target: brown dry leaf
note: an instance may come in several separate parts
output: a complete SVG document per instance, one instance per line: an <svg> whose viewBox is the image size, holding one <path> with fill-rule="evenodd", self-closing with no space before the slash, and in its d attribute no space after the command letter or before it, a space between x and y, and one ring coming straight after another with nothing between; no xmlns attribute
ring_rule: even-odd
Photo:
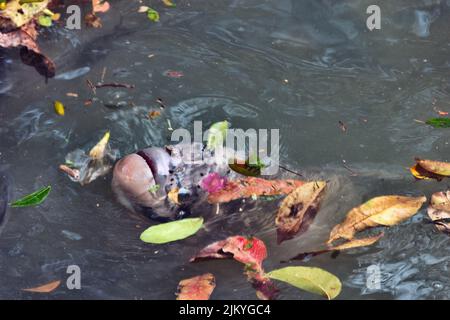
<svg viewBox="0 0 450 320"><path fill-rule="evenodd" d="M215 280L214 275L210 273L207 273L202 275L180 281L178 287L177 300L209 300L210 296L215 288Z"/></svg>
<svg viewBox="0 0 450 320"><path fill-rule="evenodd" d="M101 19L94 14L92 13L87 13L84 19L85 23L88 27L97 28L102 28L102 24Z"/></svg>
<svg viewBox="0 0 450 320"><path fill-rule="evenodd" d="M110 5L109 2L102 0L92 0L93 13L99 12L102 13L106 12L110 9Z"/></svg>
<svg viewBox="0 0 450 320"><path fill-rule="evenodd" d="M340 224L334 227L330 234L330 238L327 243L330 243L341 238L351 240L357 232L364 230L371 227L382 226L393 226L407 219L416 214L426 200L426 196L418 197L412 197L392 195L376 197L353 209L348 213L346 219Z"/></svg>
<svg viewBox="0 0 450 320"><path fill-rule="evenodd" d="M445 233L450 234L450 191L446 191L444 192L437 192L432 195L430 205L427 210L428 215L436 226L438 230Z"/></svg>
<svg viewBox="0 0 450 320"><path fill-rule="evenodd" d="M304 232L316 215L319 209L320 202L323 196L323 192L326 186L326 181L312 181L304 184L293 191L283 200L278 211L275 221L277 228L277 240L278 244L285 240L291 239L298 233L300 229Z"/></svg>
<svg viewBox="0 0 450 320"><path fill-rule="evenodd" d="M57 280L41 286L33 288L23 289L22 289L23 291L39 293L49 293L53 291L57 288L58 288L61 282L60 280Z"/></svg>
<svg viewBox="0 0 450 320"><path fill-rule="evenodd" d="M169 200L173 203L177 204L178 205L180 204L179 199L179 188L174 188L169 191L168 195L167 195Z"/></svg>
<svg viewBox="0 0 450 320"><path fill-rule="evenodd" d="M160 116L161 114L161 112L157 110L153 110L148 113L148 118L152 120Z"/></svg>
<svg viewBox="0 0 450 320"><path fill-rule="evenodd" d="M415 160L417 165L421 168L428 172L436 175L441 176L447 177L450 176L450 163L431 160L427 160L416 158Z"/></svg>
<svg viewBox="0 0 450 320"><path fill-rule="evenodd" d="M417 164L413 166L409 168L409 169L411 173L416 179L421 180L429 180L433 179L432 175L428 172L422 168Z"/></svg>

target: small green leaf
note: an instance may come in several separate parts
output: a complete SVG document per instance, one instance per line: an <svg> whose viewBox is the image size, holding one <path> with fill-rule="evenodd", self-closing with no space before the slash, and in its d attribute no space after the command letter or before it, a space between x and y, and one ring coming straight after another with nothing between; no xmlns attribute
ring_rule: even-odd
<svg viewBox="0 0 450 320"><path fill-rule="evenodd" d="M50 16L43 14L38 17L38 23L40 26L47 27L51 27L52 25L52 20L51 16Z"/></svg>
<svg viewBox="0 0 450 320"><path fill-rule="evenodd" d="M51 190L51 186L47 186L47 187L41 189L16 201L11 204L11 207L22 207L35 206L40 204L46 199L48 195Z"/></svg>
<svg viewBox="0 0 450 320"><path fill-rule="evenodd" d="M207 149L212 150L213 150L218 147L220 142L222 142L222 146L225 140L229 126L229 122L225 121L220 121L222 122L217 122L213 124L212 125L209 129L208 132Z"/></svg>
<svg viewBox="0 0 450 320"><path fill-rule="evenodd" d="M147 11L147 15L148 19L154 22L159 22L160 16L159 18L159 13L155 10L151 8L150 7Z"/></svg>
<svg viewBox="0 0 450 320"><path fill-rule="evenodd" d="M269 272L267 275L270 278L282 281L309 292L321 295L331 300L338 296L342 287L340 280L332 274L322 269L313 267L304 267L299 266L295 267L286 267Z"/></svg>
<svg viewBox="0 0 450 320"><path fill-rule="evenodd" d="M154 184L156 185L151 186L148 191L151 193L155 193L160 189L160 185L158 184Z"/></svg>
<svg viewBox="0 0 450 320"><path fill-rule="evenodd" d="M426 124L430 125L436 128L450 128L450 118L431 118L426 121Z"/></svg>
<svg viewBox="0 0 450 320"><path fill-rule="evenodd" d="M142 233L140 237L141 240L147 243L162 244L175 241L184 239L195 234L202 227L203 223L203 218L190 218L186 219L170 222L156 225L149 228Z"/></svg>

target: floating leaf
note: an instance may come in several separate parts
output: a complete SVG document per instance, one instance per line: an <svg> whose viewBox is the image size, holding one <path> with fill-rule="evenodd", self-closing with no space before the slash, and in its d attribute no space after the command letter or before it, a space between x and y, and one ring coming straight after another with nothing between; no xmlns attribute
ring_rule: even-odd
<svg viewBox="0 0 450 320"><path fill-rule="evenodd" d="M61 282L60 280L57 280L41 286L33 288L23 289L22 290L24 291L38 293L49 293L53 291L60 286Z"/></svg>
<svg viewBox="0 0 450 320"><path fill-rule="evenodd" d="M342 287L340 280L334 275L320 268L296 266L297 267L288 267L279 269L272 271L266 275L270 278L285 282L296 287L309 292L323 296L330 300L338 296Z"/></svg>
<svg viewBox="0 0 450 320"><path fill-rule="evenodd" d="M86 13L84 20L85 24L89 27L96 28L102 28L102 22L100 18L93 13L88 13L87 15Z"/></svg>
<svg viewBox="0 0 450 320"><path fill-rule="evenodd" d="M224 240L215 242L201 250L192 258L189 260L192 262L205 259L221 259L234 258L235 260L245 264L245 273L255 289L256 289L258 298L266 300L274 298L278 292L278 290L266 276L263 269L262 264L263 260L267 257L267 250L264 242L259 239L254 237L233 236Z"/></svg>
<svg viewBox="0 0 450 320"><path fill-rule="evenodd" d="M157 110L152 110L154 111L150 111L148 114L148 118L152 120L160 116L161 114L161 112Z"/></svg>
<svg viewBox="0 0 450 320"><path fill-rule="evenodd" d="M160 188L160 185L158 184L154 184L156 185L152 185L149 189L148 191L152 193L156 193Z"/></svg>
<svg viewBox="0 0 450 320"><path fill-rule="evenodd" d="M139 13L146 13L149 9L149 7L147 6L140 6L138 10Z"/></svg>
<svg viewBox="0 0 450 320"><path fill-rule="evenodd" d="M202 275L180 281L178 287L177 300L208 300L213 291L215 287L215 280L214 275L210 273L207 273Z"/></svg>
<svg viewBox="0 0 450 320"><path fill-rule="evenodd" d="M203 218L186 218L188 219L179 220L171 222L161 224L150 227L141 234L140 239L147 243L162 244L175 241L184 239L193 235L199 231L203 224Z"/></svg>
<svg viewBox="0 0 450 320"><path fill-rule="evenodd" d="M277 228L277 242L280 243L285 240L292 239L301 229L304 232L317 214L324 190L326 186L326 182L322 181L312 181L304 184L293 191L283 200L279 209L275 220Z"/></svg>
<svg viewBox="0 0 450 320"><path fill-rule="evenodd" d="M450 118L433 118L426 120L426 122L425 123L434 127L435 128L450 128Z"/></svg>
<svg viewBox="0 0 450 320"><path fill-rule="evenodd" d="M64 116L65 114L65 108L62 102L59 101L55 101L54 104L54 109L56 113L57 114L61 116Z"/></svg>
<svg viewBox="0 0 450 320"><path fill-rule="evenodd" d="M249 159L247 159L243 164L240 160L235 159L233 163L229 164L230 169L240 174L247 176L257 177L261 175L261 171L265 166L258 157L255 164L251 164Z"/></svg>
<svg viewBox="0 0 450 320"><path fill-rule="evenodd" d="M416 214L426 200L426 196L418 197L412 197L392 195L376 197L370 200L360 206L353 209L348 213L344 222L334 227L330 235L329 243L341 238L351 240L357 232L364 230L371 227L382 226L393 226L407 219Z"/></svg>
<svg viewBox="0 0 450 320"><path fill-rule="evenodd" d="M51 186L47 186L47 187L41 189L18 200L14 201L11 205L11 207L21 207L36 206L40 204L45 201L51 190Z"/></svg>
<svg viewBox="0 0 450 320"><path fill-rule="evenodd" d="M102 13L107 12L110 8L110 3L104 0L92 0L92 4L93 10L94 13L98 12Z"/></svg>
<svg viewBox="0 0 450 320"><path fill-rule="evenodd" d="M437 175L436 179L440 176L441 180L443 177L450 176L450 163L431 160L427 160L416 158L415 161L416 161L416 165L415 169L420 172L420 174L433 177L434 176L429 173L436 175L435 176Z"/></svg>
<svg viewBox="0 0 450 320"><path fill-rule="evenodd" d="M49 0L44 0L37 2L27 3L23 3L19 0L9 0L5 9L0 12L0 18L2 22L0 29L5 28L15 29L23 26L30 22L33 18L47 8Z"/></svg>
<svg viewBox="0 0 450 320"><path fill-rule="evenodd" d="M110 133L108 130L104 135L102 139L90 150L89 155L91 158L95 160L99 160L103 158L105 154L106 148L108 144L110 137Z"/></svg>
<svg viewBox="0 0 450 320"><path fill-rule="evenodd" d="M176 7L175 3L174 3L170 0L162 0L162 1L166 6L171 7Z"/></svg>
<svg viewBox="0 0 450 320"><path fill-rule="evenodd" d="M53 23L52 17L44 14L38 17L38 22L40 26L47 27L51 27Z"/></svg>
<svg viewBox="0 0 450 320"><path fill-rule="evenodd" d="M430 205L427 210L428 215L431 219L435 225L438 230L445 233L450 234L450 191L443 192L437 192L432 195Z"/></svg>
<svg viewBox="0 0 450 320"><path fill-rule="evenodd" d="M172 189L168 192L167 196L169 200L170 201L175 204L179 205L180 204L179 199L179 188L177 187Z"/></svg>
<svg viewBox="0 0 450 320"><path fill-rule="evenodd" d="M148 19L154 22L158 22L160 18L159 13L155 10L151 8L148 8L146 14L147 12L147 15Z"/></svg>
<svg viewBox="0 0 450 320"><path fill-rule="evenodd" d="M212 150L213 150L220 146L223 146L223 143L225 140L229 126L229 122L227 121L220 121L222 122L217 122L211 125L211 126L208 131L207 145L207 149Z"/></svg>
<svg viewBox="0 0 450 320"><path fill-rule="evenodd" d="M246 178L235 180L231 180L227 182L223 189L209 194L207 199L211 203L224 203L243 198L248 198L254 196L273 196L287 194L291 193L294 190L304 184L304 182L299 180L293 180L289 179L285 180L269 180L253 177L244 177Z"/></svg>

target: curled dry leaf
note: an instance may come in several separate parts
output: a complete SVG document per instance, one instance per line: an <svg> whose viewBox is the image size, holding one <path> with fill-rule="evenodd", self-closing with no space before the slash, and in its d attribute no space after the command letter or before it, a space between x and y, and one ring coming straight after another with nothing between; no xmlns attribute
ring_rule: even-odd
<svg viewBox="0 0 450 320"><path fill-rule="evenodd" d="M427 210L428 215L431 219L439 231L450 234L450 191L444 191L442 192L438 192L433 194L431 198L431 203Z"/></svg>
<svg viewBox="0 0 450 320"><path fill-rule="evenodd" d="M94 28L102 28L102 22L100 18L98 17L93 13L87 13L84 19L86 26Z"/></svg>
<svg viewBox="0 0 450 320"><path fill-rule="evenodd" d="M179 199L179 188L177 187L170 190L167 196L168 196L169 201L170 201L175 204L179 205L180 204Z"/></svg>
<svg viewBox="0 0 450 320"><path fill-rule="evenodd" d="M280 243L285 240L292 239L300 230L304 232L315 217L319 209L320 202L323 196L324 190L326 186L326 182L322 181L312 181L304 184L293 191L283 200L279 209L275 220L277 228L277 241Z"/></svg>
<svg viewBox="0 0 450 320"><path fill-rule="evenodd" d="M210 273L207 273L202 275L180 281L178 287L177 300L209 300L210 296L212 293L216 285L214 275Z"/></svg>
<svg viewBox="0 0 450 320"><path fill-rule="evenodd" d="M41 286L33 288L23 289L22 289L23 291L39 293L49 293L53 291L60 286L61 282L60 280L57 280Z"/></svg>
<svg viewBox="0 0 450 320"><path fill-rule="evenodd" d="M416 158L416 165L411 168L411 173L418 179L425 179L430 178L435 179L439 181L446 177L450 176L450 163L438 161L431 160L427 160Z"/></svg>
<svg viewBox="0 0 450 320"><path fill-rule="evenodd" d="M233 236L224 240L216 242L206 247L190 260L192 262L205 259L220 259L233 258L241 263L245 264L245 272L249 280L257 291L257 296L261 299L273 299L276 295L278 291L270 280L266 276L262 266L262 262L267 256L267 250L264 242L259 239L254 237Z"/></svg>
<svg viewBox="0 0 450 320"><path fill-rule="evenodd" d="M209 193L208 197L208 201L213 204L218 203L225 203L233 200L255 196L273 196L287 194L291 193L294 190L304 184L304 182L299 180L269 180L253 177L245 177L245 178L236 180L228 181L224 187L224 188L216 192Z"/></svg>
<svg viewBox="0 0 450 320"><path fill-rule="evenodd" d="M341 238L351 240L357 232L373 227L380 226L393 226L407 219L416 214L426 200L426 196L418 197L412 197L392 195L388 196L382 196L373 198L360 206L353 209L348 213L346 219L342 223L335 226L331 232L328 244Z"/></svg>

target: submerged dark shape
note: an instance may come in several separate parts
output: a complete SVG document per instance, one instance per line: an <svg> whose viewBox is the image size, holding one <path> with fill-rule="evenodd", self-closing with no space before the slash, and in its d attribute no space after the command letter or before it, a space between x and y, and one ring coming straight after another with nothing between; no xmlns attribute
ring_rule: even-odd
<svg viewBox="0 0 450 320"><path fill-rule="evenodd" d="M117 162L114 168L112 186L113 190L117 196L119 202L133 212L141 213L150 218L161 221L166 221L183 218L200 208L204 211L207 206L206 198L207 194L200 188L200 181L210 173L215 172L221 175L232 175L225 159L215 159L213 153L203 149L202 144L181 144L164 148L156 147L150 147L126 156ZM170 191L178 188L178 203L174 203L167 195Z"/></svg>

